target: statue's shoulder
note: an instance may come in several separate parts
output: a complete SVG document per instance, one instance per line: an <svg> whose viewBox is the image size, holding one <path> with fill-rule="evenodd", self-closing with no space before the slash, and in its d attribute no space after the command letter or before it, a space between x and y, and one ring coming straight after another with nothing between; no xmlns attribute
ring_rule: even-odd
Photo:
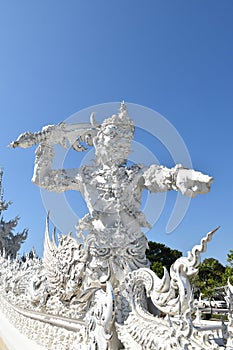
<svg viewBox="0 0 233 350"><path fill-rule="evenodd" d="M143 175L143 171L144 172L146 168L144 164L132 164L134 165L126 166L125 169L126 171L129 176L133 176L133 177L138 175L139 176Z"/></svg>

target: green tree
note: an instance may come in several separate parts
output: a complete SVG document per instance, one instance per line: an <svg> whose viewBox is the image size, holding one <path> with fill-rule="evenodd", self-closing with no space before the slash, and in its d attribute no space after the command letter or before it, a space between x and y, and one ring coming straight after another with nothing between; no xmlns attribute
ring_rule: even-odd
<svg viewBox="0 0 233 350"><path fill-rule="evenodd" d="M227 254L227 262L230 263L226 266L225 271L223 278L224 285L226 285L228 280L229 280L232 285L233 283L233 250L229 250L231 251Z"/></svg>
<svg viewBox="0 0 233 350"><path fill-rule="evenodd" d="M217 259L211 258L207 258L200 264L198 270L199 270L197 275L191 278L191 283L193 286L194 292L197 296L201 293L203 297L205 297L210 298L214 296L215 292L215 288L223 285L223 277L225 272L225 268Z"/></svg>
<svg viewBox="0 0 233 350"><path fill-rule="evenodd" d="M158 277L162 278L164 273L164 271L162 263L159 261L154 261L151 265L150 267L152 271L154 271Z"/></svg>
<svg viewBox="0 0 233 350"><path fill-rule="evenodd" d="M231 268L232 266L233 268L233 250L229 250L231 251L227 254L227 260Z"/></svg>
<svg viewBox="0 0 233 350"><path fill-rule="evenodd" d="M165 244L149 241L148 244L149 244L149 248L146 253L147 257L149 260L151 264L151 269L161 278L163 275L163 267L166 267L168 271L173 263L180 257L183 256L181 252L177 250L174 250L164 245Z"/></svg>

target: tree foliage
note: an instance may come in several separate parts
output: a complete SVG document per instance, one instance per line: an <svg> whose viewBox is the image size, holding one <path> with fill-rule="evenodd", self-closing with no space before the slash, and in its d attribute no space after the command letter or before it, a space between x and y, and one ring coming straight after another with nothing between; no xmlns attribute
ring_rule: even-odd
<svg viewBox="0 0 233 350"><path fill-rule="evenodd" d="M162 277L163 273L163 267L166 267L168 271L173 263L180 257L182 256L182 253L178 250L174 250L164 245L165 244L149 241L148 244L149 244L149 248L146 253L147 257L149 260L151 264L151 269L160 277Z"/></svg>
<svg viewBox="0 0 233 350"><path fill-rule="evenodd" d="M191 282L195 296L199 297L200 293L204 297L210 298L215 296L216 292L216 288L226 285L228 277L233 284L233 250L231 250L228 257L229 266L223 266L217 259L211 258L207 258L199 265L197 274L191 278L190 282ZM151 269L161 278L163 275L163 267L166 267L169 272L171 265L183 254L178 250L174 250L168 247L161 243L149 241L149 248L146 253L147 257L151 264Z"/></svg>
<svg viewBox="0 0 233 350"><path fill-rule="evenodd" d="M223 278L224 285L226 285L228 281L229 280L232 285L233 283L233 250L230 250L227 256L227 262L230 264L226 266L225 271Z"/></svg>
<svg viewBox="0 0 233 350"><path fill-rule="evenodd" d="M229 250L231 251L227 254L227 261L229 264L229 266L233 268L233 250Z"/></svg>
<svg viewBox="0 0 233 350"><path fill-rule="evenodd" d="M214 296L216 292L216 288L223 286L223 277L225 272L225 268L217 259L211 258L206 258L199 266L199 271L197 275L190 279L194 289L194 292L198 297L201 293L203 297L205 297L210 298Z"/></svg>
<svg viewBox="0 0 233 350"><path fill-rule="evenodd" d="M221 287L226 286L228 279L232 285L233 283L233 248L227 256L228 266L223 266L216 258L207 258L203 260L200 264L198 268L198 272L195 276L191 277L190 281L192 285L195 296L198 297L202 294L202 297L210 298L216 296L216 290ZM151 264L151 269L161 278L163 275L163 267L166 267L169 272L171 265L183 254L178 250L174 250L168 247L161 243L149 241L149 248L146 253L147 257Z"/></svg>

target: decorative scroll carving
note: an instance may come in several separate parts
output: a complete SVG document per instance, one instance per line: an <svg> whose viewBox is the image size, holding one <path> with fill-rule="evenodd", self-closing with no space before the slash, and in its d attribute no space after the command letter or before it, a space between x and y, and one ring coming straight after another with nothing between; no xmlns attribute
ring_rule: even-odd
<svg viewBox="0 0 233 350"><path fill-rule="evenodd" d="M118 309L116 315L116 325L119 336L126 349L158 349L165 350L174 348L185 349L216 349L216 343L212 341L212 336L215 328L204 329L194 327L191 314L194 310L193 305L193 297L189 280L189 277L197 273L197 268L200 262L200 254L206 250L206 245L211 239L218 228L208 233L202 240L201 244L196 246L188 253L188 257L180 257L171 267L170 276L165 268L163 278L158 278L154 272L148 269L139 269L130 273L125 279L118 297ZM222 331L224 327L218 326Z"/></svg>

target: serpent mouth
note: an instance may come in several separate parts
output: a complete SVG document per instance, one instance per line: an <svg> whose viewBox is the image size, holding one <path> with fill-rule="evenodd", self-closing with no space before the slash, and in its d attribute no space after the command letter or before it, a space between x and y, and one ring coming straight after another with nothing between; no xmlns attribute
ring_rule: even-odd
<svg viewBox="0 0 233 350"><path fill-rule="evenodd" d="M13 141L7 146L11 148L16 148L19 144L19 142L15 141Z"/></svg>

